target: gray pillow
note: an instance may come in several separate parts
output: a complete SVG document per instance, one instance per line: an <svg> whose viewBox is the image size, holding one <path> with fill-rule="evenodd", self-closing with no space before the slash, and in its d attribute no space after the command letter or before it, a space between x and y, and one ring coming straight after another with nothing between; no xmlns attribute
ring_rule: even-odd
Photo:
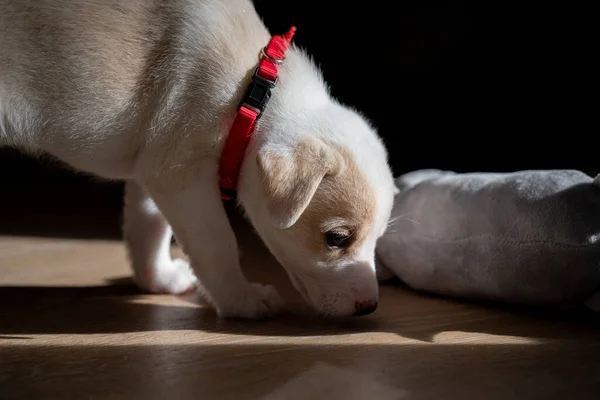
<svg viewBox="0 0 600 400"><path fill-rule="evenodd" d="M396 197L390 227L377 246L378 275L385 277L387 269L412 288L442 295L534 305L568 307L582 305L600 290L600 186L589 176L579 171L569 170L524 171L513 173L475 173L461 174L437 170L421 170L404 175L395 180L400 192Z"/></svg>

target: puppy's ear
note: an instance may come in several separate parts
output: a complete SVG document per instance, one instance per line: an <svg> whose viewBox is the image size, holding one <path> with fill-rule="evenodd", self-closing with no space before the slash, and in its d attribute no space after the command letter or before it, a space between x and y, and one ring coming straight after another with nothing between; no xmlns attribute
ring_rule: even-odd
<svg viewBox="0 0 600 400"><path fill-rule="evenodd" d="M268 211L276 226L282 229L288 228L294 225L300 217L310 202L323 178L328 174L335 174L339 169L341 161L335 150L320 140L315 138L302 140L295 148L269 149L264 149L258 153L257 162L262 181L262 187Z"/></svg>

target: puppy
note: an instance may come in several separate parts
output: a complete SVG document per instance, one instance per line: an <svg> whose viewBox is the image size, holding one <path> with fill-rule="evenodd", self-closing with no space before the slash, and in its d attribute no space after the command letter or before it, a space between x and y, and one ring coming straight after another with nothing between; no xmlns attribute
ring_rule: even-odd
<svg viewBox="0 0 600 400"><path fill-rule="evenodd" d="M264 48L273 39L248 0L36 0L0 0L0 144L52 155L76 169L105 178L126 181L124 236L135 278L140 287L156 293L184 293L200 284L220 317L261 318L276 313L283 305L274 288L247 282L240 268L236 241L223 206L219 182L224 149L239 111L239 106L259 64L259 54L278 65L278 81L242 155L235 198L268 248L284 267L298 291L321 313L334 316L362 315L374 311L379 296L374 263L375 243L386 229L395 190L385 148L372 127L358 113L332 99L318 70L303 52L292 46L281 59L264 54ZM191 262L171 258L169 251L172 233Z"/></svg>

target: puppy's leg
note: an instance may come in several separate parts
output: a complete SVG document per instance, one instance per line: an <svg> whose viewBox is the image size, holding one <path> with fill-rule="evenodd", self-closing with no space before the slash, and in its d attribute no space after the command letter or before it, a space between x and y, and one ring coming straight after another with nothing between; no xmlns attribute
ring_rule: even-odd
<svg viewBox="0 0 600 400"><path fill-rule="evenodd" d="M190 259L191 265L207 296L221 317L260 318L276 313L284 304L274 288L248 282L240 267L237 243L221 200L215 169L209 169L196 178L183 189L171 187L167 191L163 181L159 190L154 190L149 186L152 197L170 222L179 243Z"/></svg>
<svg viewBox="0 0 600 400"><path fill-rule="evenodd" d="M136 282L141 288L156 293L178 294L190 291L195 289L197 281L189 266L188 262L182 259L172 259L170 253L172 231L166 220L143 188L134 181L128 181L125 188L124 225L124 236Z"/></svg>

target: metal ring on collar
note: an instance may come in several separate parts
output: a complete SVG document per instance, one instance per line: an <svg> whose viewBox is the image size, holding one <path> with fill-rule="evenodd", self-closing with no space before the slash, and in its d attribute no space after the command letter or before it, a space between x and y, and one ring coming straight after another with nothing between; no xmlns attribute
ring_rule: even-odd
<svg viewBox="0 0 600 400"><path fill-rule="evenodd" d="M276 64L282 64L285 59L285 57L281 59L278 59L271 56L267 54L266 49L266 47L263 47L261 50L260 58L266 58L270 60Z"/></svg>

